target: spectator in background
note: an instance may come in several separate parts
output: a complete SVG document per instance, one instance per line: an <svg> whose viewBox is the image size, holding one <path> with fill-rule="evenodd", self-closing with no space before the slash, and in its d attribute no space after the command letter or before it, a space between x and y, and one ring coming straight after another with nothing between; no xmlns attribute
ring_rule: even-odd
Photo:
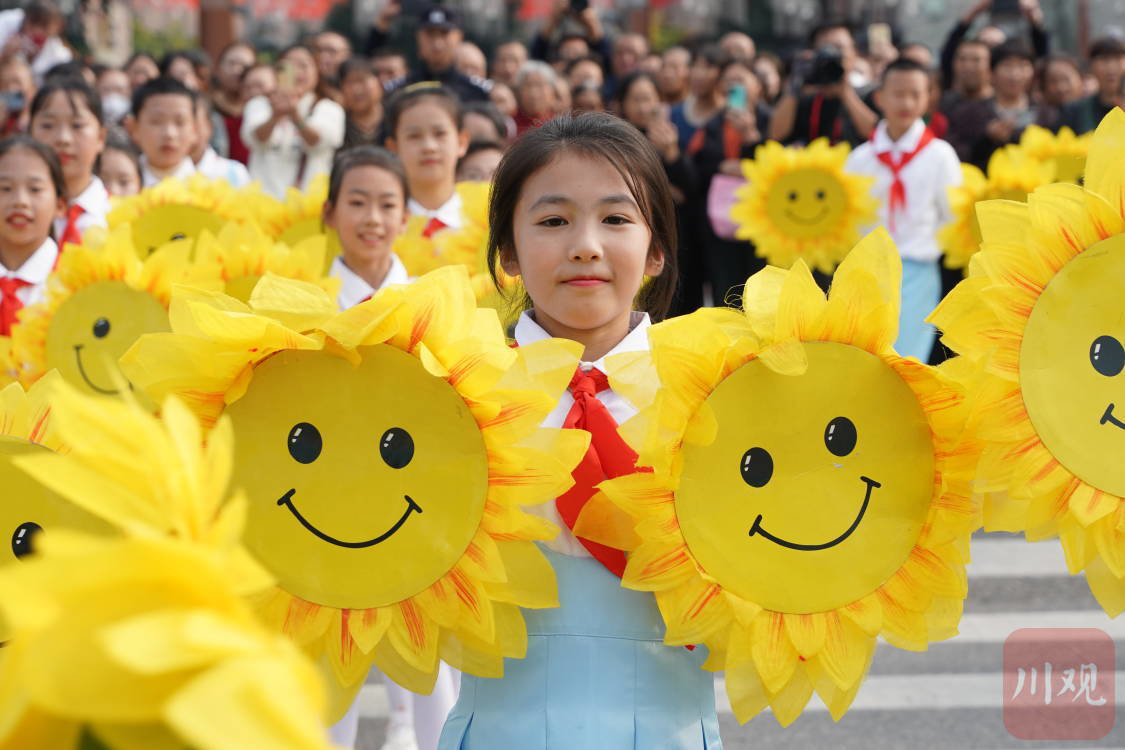
<svg viewBox="0 0 1125 750"><path fill-rule="evenodd" d="M552 88L555 94L555 101L553 109L555 115L570 112L572 109L572 101L571 90L565 79L557 75Z"/></svg>
<svg viewBox="0 0 1125 750"><path fill-rule="evenodd" d="M189 89L196 92L203 91L205 87L203 78L198 74L196 60L187 50L178 50L167 53L161 60L159 68L160 75L167 76L177 79Z"/></svg>
<svg viewBox="0 0 1125 750"><path fill-rule="evenodd" d="M506 143L508 139L508 129L505 116L491 103L479 102L473 102L463 106L463 128L468 134L470 143L476 141Z"/></svg>
<svg viewBox="0 0 1125 750"><path fill-rule="evenodd" d="M277 89L277 74L275 68L271 65L263 63L256 63L245 70L241 78L241 91L243 102L247 102L257 96L267 96Z"/></svg>
<svg viewBox="0 0 1125 750"><path fill-rule="evenodd" d="M387 48L380 48L371 57L373 68L385 89L395 81L406 77L408 69L405 57L401 52Z"/></svg>
<svg viewBox="0 0 1125 750"><path fill-rule="evenodd" d="M210 81L210 61L201 50L181 50L171 52L164 56L160 64L161 75L173 78L180 81L190 90L202 96L206 95L207 85ZM227 158L230 148L226 125L223 115L208 107L211 122L209 130L209 144L222 158Z"/></svg>
<svg viewBox="0 0 1125 750"><path fill-rule="evenodd" d="M130 89L134 92L146 82L159 76L160 70L154 57L144 52L137 52L131 56L124 66L125 71L129 78Z"/></svg>
<svg viewBox="0 0 1125 750"><path fill-rule="evenodd" d="M990 62L991 58L991 48L977 40L962 40L957 46L952 59L952 79L945 78L947 90L942 94L941 109L951 120L957 119L956 110L963 102L979 101L991 98L993 94Z"/></svg>
<svg viewBox="0 0 1125 750"><path fill-rule="evenodd" d="M927 70L934 70L934 58L933 53L927 45L917 42L912 42L902 46L900 53L901 57L914 61Z"/></svg>
<svg viewBox="0 0 1125 750"><path fill-rule="evenodd" d="M754 59L752 65L753 70L763 84L763 99L766 104L771 106L775 105L780 97L783 82L785 78L785 68L780 58L771 52L766 51L758 54Z"/></svg>
<svg viewBox="0 0 1125 750"><path fill-rule="evenodd" d="M38 84L52 67L72 59L73 54L59 36L63 25L63 17L56 5L48 0L32 0L26 7L0 11L0 57L23 56L28 62L34 81Z"/></svg>
<svg viewBox="0 0 1125 750"><path fill-rule="evenodd" d="M593 57L584 57L569 62L564 71L566 80L572 91L581 85L592 82L601 88L605 83L604 72L600 64Z"/></svg>
<svg viewBox="0 0 1125 750"><path fill-rule="evenodd" d="M1080 134L1094 130L1103 117L1115 106L1125 105L1125 91L1123 87L1125 79L1125 42L1115 37L1107 37L1096 40L1091 46L1089 56L1089 68L1097 83L1097 92L1087 97L1071 103L1065 107L1060 122Z"/></svg>
<svg viewBox="0 0 1125 750"><path fill-rule="evenodd" d="M559 79L553 68L545 63L537 60L531 60L523 66L516 78L515 93L518 108L515 118L517 135L543 124L555 116L558 104L556 87L559 83Z"/></svg>
<svg viewBox="0 0 1125 750"><path fill-rule="evenodd" d="M345 130L343 149L361 145L378 145L382 140L381 128L384 114L383 101L383 87L371 63L367 58L351 57L337 69L345 114Z"/></svg>
<svg viewBox="0 0 1125 750"><path fill-rule="evenodd" d="M800 59L791 72L788 88L779 100L770 123L769 138L787 143L808 143L820 137L828 137L832 143L845 141L855 146L869 138L878 120L876 113L865 101L849 79L857 57L853 38L849 29L841 24L828 24L815 29L809 38L814 55Z"/></svg>
<svg viewBox="0 0 1125 750"><path fill-rule="evenodd" d="M700 47L695 53L689 72L689 92L686 98L670 110L669 117L677 129L679 149L684 152L694 133L718 113L724 103L723 93L719 85L720 70L724 58L718 46L713 43Z"/></svg>
<svg viewBox="0 0 1125 750"><path fill-rule="evenodd" d="M457 182L466 181L490 182L504 153L504 146L499 141L477 140L471 140L463 157L458 161L456 177Z"/></svg>
<svg viewBox="0 0 1125 750"><path fill-rule="evenodd" d="M626 76L637 71L641 62L648 54L648 42L644 36L634 33L627 33L619 36L613 41L610 69L605 86L607 95L611 95L616 90L618 83Z"/></svg>
<svg viewBox="0 0 1125 750"><path fill-rule="evenodd" d="M458 24L460 19L454 9L439 5L432 5L425 8L419 18L419 25L415 35L420 66L417 71L389 84L386 89L388 93L424 81L436 81L453 91L463 102L487 100L491 82L474 76L468 76L458 71L454 66L455 55L463 40L463 34Z"/></svg>
<svg viewBox="0 0 1125 750"><path fill-rule="evenodd" d="M528 59L528 49L521 41L511 40L498 45L495 50L492 63L492 79L496 82L512 85L519 70Z"/></svg>
<svg viewBox="0 0 1125 750"><path fill-rule="evenodd" d="M240 135L244 107L247 100L244 96L243 79L244 73L253 66L256 60L256 50L248 43L235 41L229 44L221 51L217 59L210 95L212 106L221 119L222 127L225 131L228 145L227 152L230 158L244 164L248 162L249 152Z"/></svg>
<svg viewBox="0 0 1125 750"><path fill-rule="evenodd" d="M313 177L330 172L333 154L344 141L345 114L340 105L330 99L317 98L318 71L312 53L305 46L295 45L284 51L278 61L278 88L268 95L256 97L246 103L241 134L250 151L249 169L252 178L261 182L263 190L279 199L284 199L289 186L303 191Z"/></svg>
<svg viewBox="0 0 1125 750"><path fill-rule="evenodd" d="M579 11L573 9L569 0L555 0L555 4L547 20L534 37L529 52L531 59L552 62L559 62L563 66L571 60L589 56L593 51L602 61L610 58L609 44L596 11L591 6ZM554 41L555 34L561 30L569 19L582 28L583 32L564 32L558 42Z"/></svg>
<svg viewBox="0 0 1125 750"><path fill-rule="evenodd" d="M993 152L1002 145L1017 142L1025 127L1038 121L1039 113L1030 96L1034 73L1034 59L1031 51L1020 41L1010 41L992 50L991 61L994 96L988 99L962 102L950 117L949 141L953 145L962 161L973 163L984 171Z"/></svg>
<svg viewBox="0 0 1125 750"><path fill-rule="evenodd" d="M129 112L131 104L130 100L131 90L127 74L121 68L105 67L99 73L95 82L95 89L101 100L104 117L107 125L110 129L120 124L123 119Z"/></svg>
<svg viewBox="0 0 1125 750"><path fill-rule="evenodd" d="M202 94L196 93L195 100L196 138L191 157L197 172L210 179L223 179L236 189L246 186L251 180L246 166L241 162L221 156L211 145L214 112L209 98Z"/></svg>
<svg viewBox="0 0 1125 750"><path fill-rule="evenodd" d="M667 105L662 102L657 79L648 73L639 70L623 78L615 96L615 103L620 116L646 135L660 156L673 190L675 201L681 205L696 188L693 166L679 147L677 130L668 118Z"/></svg>
<svg viewBox="0 0 1125 750"><path fill-rule="evenodd" d="M729 58L740 59L750 63L756 55L756 46L751 36L739 31L729 31L721 37L719 43L720 50Z"/></svg>
<svg viewBox="0 0 1125 750"><path fill-rule="evenodd" d="M1041 62L1038 72L1038 89L1041 118L1052 130L1058 130L1061 125L1062 114L1067 105L1082 98L1084 93L1083 76L1077 62L1068 55L1056 53Z"/></svg>
<svg viewBox="0 0 1125 750"><path fill-rule="evenodd" d="M638 65L636 70L648 73L655 78L659 76L662 68L662 59L660 55L651 52L643 58Z"/></svg>
<svg viewBox="0 0 1125 750"><path fill-rule="evenodd" d="M455 54L455 66L458 71L471 78L487 79L487 60L482 50L474 43L467 41L462 41Z"/></svg>
<svg viewBox="0 0 1125 750"><path fill-rule="evenodd" d="M572 109L575 113L599 111L605 111L606 107L603 97L603 87L590 80L586 80L571 88Z"/></svg>
<svg viewBox="0 0 1125 750"><path fill-rule="evenodd" d="M313 50L320 80L338 88L340 77L340 66L352 56L352 47L350 41L341 34L333 31L323 31L315 36L313 43Z"/></svg>
<svg viewBox="0 0 1125 750"><path fill-rule="evenodd" d="M0 124L1 122L0 135L6 136L27 131L30 104L36 92L36 88L30 66L21 56L16 55L5 59L0 59Z"/></svg>
<svg viewBox="0 0 1125 750"><path fill-rule="evenodd" d="M515 132L515 128L514 119L518 110L518 106L513 89L507 85L502 83L495 83L489 97L490 101L501 113L511 121L510 135L514 136Z"/></svg>
<svg viewBox="0 0 1125 750"><path fill-rule="evenodd" d="M689 74L691 62L691 54L687 49L681 46L675 46L668 49L663 53L661 69L657 78L662 99L666 103L672 105L680 103L687 97L689 88Z"/></svg>
<svg viewBox="0 0 1125 750"><path fill-rule="evenodd" d="M942 48L941 55L941 71L947 88L956 88L958 78L954 60L960 49L963 41L969 37L969 32L979 17L991 8L993 0L977 0L967 13L961 18L951 31ZM1030 24L1030 41L1036 58L1043 58L1049 53L1049 38L1043 23L1043 16L1038 0L1020 0L1021 12ZM989 51L1006 41L1004 32L996 26L985 26L977 35L975 39Z"/></svg>

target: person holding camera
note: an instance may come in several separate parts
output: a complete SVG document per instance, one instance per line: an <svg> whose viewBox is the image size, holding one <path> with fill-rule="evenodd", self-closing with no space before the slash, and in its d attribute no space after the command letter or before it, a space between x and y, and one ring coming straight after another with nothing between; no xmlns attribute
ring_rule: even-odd
<svg viewBox="0 0 1125 750"><path fill-rule="evenodd" d="M833 143L845 141L857 146L868 139L878 121L878 116L848 79L856 58L855 42L848 27L840 24L819 26L811 35L812 52L804 55L795 62L786 91L779 101L770 123L769 138L786 143L808 143L820 137L826 137Z"/></svg>
<svg viewBox="0 0 1125 750"><path fill-rule="evenodd" d="M572 60L593 56L603 63L611 59L612 53L609 42L596 12L590 5L588 0L556 0L550 16L533 38L529 51L531 59L546 61L564 67ZM581 26L581 31L564 31L559 40L555 41L555 34L566 25L569 19Z"/></svg>
<svg viewBox="0 0 1125 750"><path fill-rule="evenodd" d="M987 12L996 17L1023 15L1029 23L1030 42L1036 58L1045 58L1049 51L1049 38L1039 0L978 0L952 29L941 51L941 70L945 88L956 91L967 98L987 98L987 94L981 97L973 96L981 87L975 85L975 77L968 81L963 81L957 65L957 59L962 45L976 21ZM980 29L974 40L990 49L1005 41L1005 33L993 24ZM942 109L946 109L954 102L948 102ZM968 76L973 76L971 69Z"/></svg>

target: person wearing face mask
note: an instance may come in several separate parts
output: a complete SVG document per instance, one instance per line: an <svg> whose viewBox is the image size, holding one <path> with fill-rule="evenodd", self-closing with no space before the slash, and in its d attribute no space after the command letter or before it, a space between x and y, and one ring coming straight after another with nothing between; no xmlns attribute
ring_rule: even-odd
<svg viewBox="0 0 1125 750"><path fill-rule="evenodd" d="M28 106L36 90L29 65L19 55L4 59L0 58L0 135L5 136L25 132L28 124Z"/></svg>
<svg viewBox="0 0 1125 750"><path fill-rule="evenodd" d="M131 88L128 76L122 68L107 67L101 70L97 78L95 88L101 100L104 117L108 127L118 126L130 112L131 104Z"/></svg>

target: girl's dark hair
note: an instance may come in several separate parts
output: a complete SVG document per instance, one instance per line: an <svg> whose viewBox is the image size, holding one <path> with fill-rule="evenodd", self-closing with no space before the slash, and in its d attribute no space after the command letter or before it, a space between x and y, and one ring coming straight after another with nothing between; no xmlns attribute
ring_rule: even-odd
<svg viewBox="0 0 1125 750"><path fill-rule="evenodd" d="M361 72L377 78L372 61L368 58L359 56L352 56L345 60L339 67L337 77L338 81L342 83L345 78L350 74L354 72Z"/></svg>
<svg viewBox="0 0 1125 750"><path fill-rule="evenodd" d="M614 91L614 101L620 105L624 105L624 101L633 85L642 80L647 80L651 82L655 88L659 97L660 88L658 83L654 76L647 72L643 71L635 71L628 74L620 80Z"/></svg>
<svg viewBox="0 0 1125 750"><path fill-rule="evenodd" d="M328 195L325 204L326 210L335 207L345 175L352 169L365 166L373 166L384 170L394 175L402 188L404 201L409 198L409 193L405 171L399 158L393 153L383 148L369 145L362 145L339 150L335 155L329 179Z"/></svg>
<svg viewBox="0 0 1125 750"><path fill-rule="evenodd" d="M27 135L15 135L0 139L0 158L10 152L20 148L28 150L39 156L46 165L58 197L65 202L68 198L64 174L58 158L53 149Z"/></svg>
<svg viewBox="0 0 1125 750"><path fill-rule="evenodd" d="M101 125L105 124L101 99L95 90L87 84L84 79L76 77L52 78L45 81L32 100L30 108L30 119L34 120L36 116L47 104L52 95L61 91L66 98L73 112L77 112L78 102L84 105Z"/></svg>
<svg viewBox="0 0 1125 750"><path fill-rule="evenodd" d="M662 273L642 288L636 304L656 321L665 317L676 289L677 277L677 234L675 212L670 186L660 157L647 139L636 128L615 116L598 112L557 117L540 127L526 132L507 150L495 173L489 207L488 265L498 289L497 269L501 261L512 259L515 252L513 218L524 184L531 176L555 160L571 154L605 159L619 172L637 203L652 235L649 253L662 253L664 261Z"/></svg>
<svg viewBox="0 0 1125 750"><path fill-rule="evenodd" d="M141 155L139 150L129 139L119 136L109 135L102 151L99 155L94 169L95 173L99 173L101 168L101 161L104 155L111 150L119 152L127 156L135 168L139 181L143 183L143 176L140 158Z"/></svg>
<svg viewBox="0 0 1125 750"><path fill-rule="evenodd" d="M463 110L462 121L465 114L474 113L488 119L495 128L497 137L502 140L506 139L507 135L507 126L505 117L493 103L489 102L468 102L463 105Z"/></svg>
<svg viewBox="0 0 1125 750"><path fill-rule="evenodd" d="M432 98L448 112L459 132L463 127L463 109L459 98L448 88L438 83L427 81L410 85L396 91L388 103L385 115L385 132L389 138L397 137L397 129L402 116L406 111L426 98Z"/></svg>

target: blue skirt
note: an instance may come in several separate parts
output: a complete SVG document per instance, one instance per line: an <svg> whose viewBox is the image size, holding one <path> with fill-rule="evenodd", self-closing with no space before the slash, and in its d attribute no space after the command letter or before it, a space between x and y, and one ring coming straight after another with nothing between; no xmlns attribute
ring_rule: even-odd
<svg viewBox="0 0 1125 750"><path fill-rule="evenodd" d="M438 750L713 750L722 749L715 706L714 675L699 668L707 656L704 648L666 647L662 642L664 627L652 594L622 589L619 580L594 559L570 557L545 550L558 577L560 609L525 611L529 635L527 658L506 660L503 679L479 678L463 674L460 696L444 727Z"/></svg>

